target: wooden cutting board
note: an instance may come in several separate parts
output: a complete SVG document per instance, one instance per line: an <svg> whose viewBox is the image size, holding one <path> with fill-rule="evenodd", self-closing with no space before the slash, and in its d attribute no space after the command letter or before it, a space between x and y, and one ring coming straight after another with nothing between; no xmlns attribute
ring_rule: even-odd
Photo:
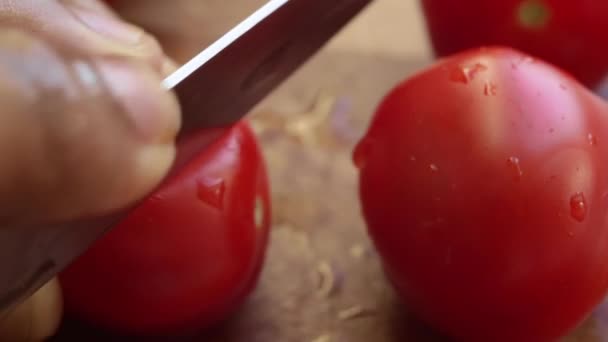
<svg viewBox="0 0 608 342"><path fill-rule="evenodd" d="M410 317L404 307L399 304L383 275L378 258L366 236L357 195L357 174L351 159L352 148L363 133L376 106L384 94L398 82L431 62L431 54L418 3L414 0L377 0L369 9L353 22L320 53L254 111L251 119L263 145L271 178L273 201L273 233L264 270L257 289L243 309L222 326L207 335L194 339L200 341L253 342L369 342L438 341L442 339ZM565 341L601 341L608 338L605 318L600 311ZM91 336L90 332L80 331L80 336Z"/></svg>

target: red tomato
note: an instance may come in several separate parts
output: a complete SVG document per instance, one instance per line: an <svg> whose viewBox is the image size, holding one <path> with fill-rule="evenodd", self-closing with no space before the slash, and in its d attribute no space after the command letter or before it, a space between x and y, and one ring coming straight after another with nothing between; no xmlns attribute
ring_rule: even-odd
<svg viewBox="0 0 608 342"><path fill-rule="evenodd" d="M470 50L447 58L397 86L381 103L366 134L355 149L354 158L360 173L360 198L369 233L382 258L387 274L402 297L419 316L448 335L464 341L551 341L575 328L604 297L608 286L608 106L571 77L552 66L511 49L493 47L488 49Z"/></svg>
<svg viewBox="0 0 608 342"><path fill-rule="evenodd" d="M466 49L488 45L506 45L531 54L567 70L589 87L595 88L608 72L608 1L600 0L499 0L495 1L483 0L421 0L429 32L435 52L440 56L446 56Z"/></svg>
<svg viewBox="0 0 608 342"><path fill-rule="evenodd" d="M241 304L255 285L263 263L269 234L270 214L269 186L264 161L253 133L244 122L232 128L216 142L197 156L171 177L124 220L71 265L60 276L67 312L93 325L119 333L144 335L189 333L222 320Z"/></svg>

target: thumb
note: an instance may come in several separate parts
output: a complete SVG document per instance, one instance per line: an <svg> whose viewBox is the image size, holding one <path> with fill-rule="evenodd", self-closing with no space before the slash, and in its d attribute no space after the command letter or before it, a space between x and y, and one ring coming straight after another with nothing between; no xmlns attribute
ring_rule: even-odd
<svg viewBox="0 0 608 342"><path fill-rule="evenodd" d="M61 308L60 292L55 279L27 299L27 295L37 290L34 277L41 262L49 258L50 248L64 248L54 240L71 233L49 228L55 223L102 214L131 204L157 185L170 168L175 154L173 142L180 125L179 107L173 95L161 87L160 75L154 67L135 58L124 59L114 56L91 57L80 49L70 48L70 44L52 45L24 31L4 29L0 31L0 99L2 106L0 113L0 247L0 311L0 328L0 338L24 336L41 339L52 334L58 325ZM56 260L58 266L68 261ZM26 299L15 308L15 302ZM31 227L42 227L35 232Z"/></svg>
<svg viewBox="0 0 608 342"><path fill-rule="evenodd" d="M0 96L3 108L0 114L0 219L0 225L19 225L70 220L85 216L101 214L128 205L141 197L158 183L168 170L174 158L174 138L180 125L178 104L172 94L162 88L159 74L144 64L116 57L89 58L65 46L51 46L33 36L14 30L2 30L0 34Z"/></svg>
<svg viewBox="0 0 608 342"><path fill-rule="evenodd" d="M178 104L172 94L161 87L160 75L145 63L113 57L87 57L65 46L52 46L22 30L2 29L0 35L0 166L0 280L0 338L8 336L45 337L56 329L60 312L60 292L55 280L41 288L44 274L51 276L70 260L55 259L75 240L63 245L60 239L72 239L87 232L63 231L58 223L101 214L127 206L143 196L160 182L171 166L175 154L173 142L180 125ZM51 258L53 269L42 268Z"/></svg>

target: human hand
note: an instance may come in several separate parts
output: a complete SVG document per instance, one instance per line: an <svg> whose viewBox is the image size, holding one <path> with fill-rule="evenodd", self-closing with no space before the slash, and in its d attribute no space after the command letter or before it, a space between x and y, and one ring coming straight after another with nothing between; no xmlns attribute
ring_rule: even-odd
<svg viewBox="0 0 608 342"><path fill-rule="evenodd" d="M124 207L138 200L159 183L171 166L175 153L173 142L180 125L179 107L173 95L161 87L161 79L174 69L174 65L164 53L156 40L139 28L123 22L102 3L90 0L75 1L9 0L0 2L0 98L2 105L0 116L0 225L0 255L4 263L1 268L6 282L11 282L10 274L27 255L20 255L20 244L5 238L23 227L74 220L87 216L101 214ZM26 301L0 313L0 341L43 340L53 334L60 322L61 308L60 288L54 279ZM31 244L36 245L35 231L27 231L32 237Z"/></svg>

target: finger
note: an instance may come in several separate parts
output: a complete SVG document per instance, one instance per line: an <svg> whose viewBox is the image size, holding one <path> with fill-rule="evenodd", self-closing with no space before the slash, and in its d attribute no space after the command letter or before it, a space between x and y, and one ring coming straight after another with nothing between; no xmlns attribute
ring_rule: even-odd
<svg viewBox="0 0 608 342"><path fill-rule="evenodd" d="M60 325L63 311L63 302L60 286L56 278L54 278L21 304L10 311L0 312L0 341L25 342L42 341L54 335Z"/></svg>
<svg viewBox="0 0 608 342"><path fill-rule="evenodd" d="M164 60L162 67L161 73L162 77L166 77L178 69L178 64L172 59L168 57L167 56Z"/></svg>
<svg viewBox="0 0 608 342"><path fill-rule="evenodd" d="M150 35L140 28L122 20L100 1L94 0L63 0L51 1L29 0L10 1L10 6L0 6L0 24L9 24L39 35L48 40L53 40L90 55L101 56L127 56L149 64L158 72L162 71L165 56L158 42Z"/></svg>
<svg viewBox="0 0 608 342"><path fill-rule="evenodd" d="M0 33L0 98L3 102L0 119L0 224L36 223L79 218L122 208L140 198L157 185L169 169L175 154L173 142L180 125L179 108L174 96L162 87L158 73L129 59L102 57L89 58L70 46L52 46L33 36L16 30L2 29Z"/></svg>
<svg viewBox="0 0 608 342"><path fill-rule="evenodd" d="M266 2L265 0L175 0L171 1L157 0L112 0L111 5L123 18L143 28L155 36L160 42L166 54L172 57L179 63L184 63L223 34L230 28Z"/></svg>

